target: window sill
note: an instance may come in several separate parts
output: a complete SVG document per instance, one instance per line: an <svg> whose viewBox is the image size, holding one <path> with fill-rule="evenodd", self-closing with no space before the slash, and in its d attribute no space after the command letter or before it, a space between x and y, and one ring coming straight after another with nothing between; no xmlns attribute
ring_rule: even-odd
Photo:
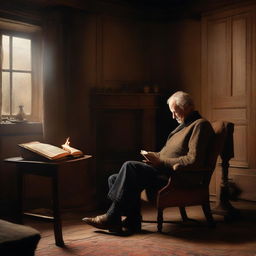
<svg viewBox="0 0 256 256"><path fill-rule="evenodd" d="M43 130L42 123L36 122L28 122L24 123L0 123L0 136L13 136L26 135L39 134L43 134Z"/></svg>

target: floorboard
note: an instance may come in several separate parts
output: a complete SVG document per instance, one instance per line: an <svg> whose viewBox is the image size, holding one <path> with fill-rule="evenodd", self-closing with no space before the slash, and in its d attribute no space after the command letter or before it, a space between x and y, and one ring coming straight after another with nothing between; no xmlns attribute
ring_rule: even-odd
<svg viewBox="0 0 256 256"><path fill-rule="evenodd" d="M135 239L145 240L153 238L160 243L168 241L171 241L177 245L185 245L195 249L198 249L207 247L213 249L228 249L226 248L251 250L255 253L256 245L256 203L242 201L233 203L234 206L241 211L241 218L232 222L225 222L223 216L214 215L217 224L216 228L212 229L208 228L202 211L200 207L188 207L187 210L188 217L197 220L195 221L182 222L179 213L178 208L169 208L164 211L164 219L173 221L170 223L164 223L163 228L163 233L158 233L156 223L143 222L143 232L135 235L126 237L121 239ZM96 213L87 213L80 209L73 211L66 211L62 214L63 224L63 235L65 243L69 243L76 240L97 237L106 235L99 232L94 228L89 226L80 220L85 216L92 216ZM52 223L49 223L31 219L26 217L25 224L33 227L39 230L42 237L38 245L37 251L47 251L49 247L55 246ZM144 204L142 211L144 220L152 221L156 220L156 212L154 208Z"/></svg>

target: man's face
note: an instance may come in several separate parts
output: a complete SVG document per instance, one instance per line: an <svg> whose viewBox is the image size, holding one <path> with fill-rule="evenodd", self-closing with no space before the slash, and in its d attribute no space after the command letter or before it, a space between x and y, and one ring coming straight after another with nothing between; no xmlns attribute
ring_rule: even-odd
<svg viewBox="0 0 256 256"><path fill-rule="evenodd" d="M175 102L171 104L170 103L169 107L172 114L172 118L175 119L176 119L176 120L179 124L184 122L185 116L185 111L178 106L177 106Z"/></svg>

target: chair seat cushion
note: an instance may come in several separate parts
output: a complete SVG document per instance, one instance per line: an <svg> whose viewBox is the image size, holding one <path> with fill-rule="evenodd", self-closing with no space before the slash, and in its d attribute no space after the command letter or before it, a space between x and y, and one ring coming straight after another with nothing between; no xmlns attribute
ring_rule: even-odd
<svg viewBox="0 0 256 256"><path fill-rule="evenodd" d="M141 199L145 201L150 202L154 204L155 204L156 201L157 191L165 186L168 182L169 178L164 175L160 175L156 177L155 184L152 186L142 191L141 195Z"/></svg>
<svg viewBox="0 0 256 256"><path fill-rule="evenodd" d="M26 226L18 224L15 224L4 220L0 220L0 255L34 255L34 252L40 239L40 234L36 229Z"/></svg>

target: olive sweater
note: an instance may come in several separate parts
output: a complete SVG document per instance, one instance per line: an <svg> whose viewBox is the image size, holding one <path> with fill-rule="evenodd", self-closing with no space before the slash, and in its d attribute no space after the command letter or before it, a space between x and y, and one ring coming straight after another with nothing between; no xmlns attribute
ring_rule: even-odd
<svg viewBox="0 0 256 256"><path fill-rule="evenodd" d="M214 132L210 123L199 115L195 110L185 121L185 122L177 127L169 136L167 141L165 145L162 149L158 154L161 160L166 167L171 168L177 164L181 166L188 167L194 167L201 168L205 167L206 160L207 154L206 150L213 136Z"/></svg>

